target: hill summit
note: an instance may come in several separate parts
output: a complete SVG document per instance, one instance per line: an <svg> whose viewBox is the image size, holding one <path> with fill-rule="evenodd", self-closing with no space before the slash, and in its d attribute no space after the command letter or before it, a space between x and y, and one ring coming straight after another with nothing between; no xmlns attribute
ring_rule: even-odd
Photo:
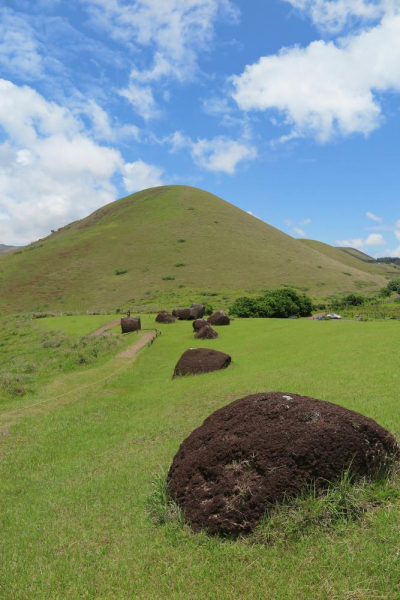
<svg viewBox="0 0 400 600"><path fill-rule="evenodd" d="M188 296L195 299L218 293L227 301L246 292L255 292L280 286L294 286L315 296L324 297L330 294L360 290L374 291L385 285L385 272L368 272L347 263L341 261L295 239L208 192L187 186L163 186L142 191L107 205L82 220L69 224L46 238L0 257L0 310L8 311L55 309L78 309L113 308L130 304L138 307L149 304L171 306Z"/></svg>

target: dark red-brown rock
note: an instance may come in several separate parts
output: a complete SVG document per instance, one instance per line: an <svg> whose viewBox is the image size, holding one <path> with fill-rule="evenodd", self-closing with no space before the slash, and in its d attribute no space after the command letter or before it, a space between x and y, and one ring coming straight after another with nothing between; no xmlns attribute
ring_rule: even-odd
<svg viewBox="0 0 400 600"><path fill-rule="evenodd" d="M193 303L190 308L192 318L197 319L203 318L205 313L205 306L201 304L197 303Z"/></svg>
<svg viewBox="0 0 400 600"><path fill-rule="evenodd" d="M204 319L197 319L193 321L193 329L196 331L198 331L205 326L209 325L208 321Z"/></svg>
<svg viewBox="0 0 400 600"><path fill-rule="evenodd" d="M141 329L141 322L140 317L125 317L121 319L121 327L122 333L125 333L137 331Z"/></svg>
<svg viewBox="0 0 400 600"><path fill-rule="evenodd" d="M335 404L293 394L272 392L252 395L238 400L215 412L183 442L174 459L168 475L167 489L170 496L183 510L194 531L204 529L213 534L235 536L252 531L259 523L266 511L278 502L303 493L312 483L319 491L338 479L349 468L353 475L372 478L388 468L399 456L399 449L392 435L371 419Z"/></svg>
<svg viewBox="0 0 400 600"><path fill-rule="evenodd" d="M231 362L231 357L224 353L215 350L204 348L193 348L184 352L175 367L174 376L197 375L227 368Z"/></svg>
<svg viewBox="0 0 400 600"><path fill-rule="evenodd" d="M194 337L197 339L216 339L219 337L217 332L216 331L212 329L210 325L206 325L195 333Z"/></svg>
<svg viewBox="0 0 400 600"><path fill-rule="evenodd" d="M161 311L157 316L156 318L156 322L165 324L174 323L176 319L173 315L165 311Z"/></svg>
<svg viewBox="0 0 400 600"><path fill-rule="evenodd" d="M217 326L228 325L230 324L230 319L224 311L218 311L208 318L208 323L211 325Z"/></svg>
<svg viewBox="0 0 400 600"><path fill-rule="evenodd" d="M183 309L178 308L173 310L172 315L180 320L190 320L194 318L191 314L191 308Z"/></svg>

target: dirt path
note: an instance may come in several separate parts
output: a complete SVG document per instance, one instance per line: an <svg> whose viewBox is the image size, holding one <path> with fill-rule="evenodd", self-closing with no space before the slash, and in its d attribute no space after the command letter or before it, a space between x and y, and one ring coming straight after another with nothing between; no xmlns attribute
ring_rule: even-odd
<svg viewBox="0 0 400 600"><path fill-rule="evenodd" d="M91 333L89 337L97 337L101 335L107 331L108 330L119 325L121 320L120 318L114 320L106 325L105 325Z"/></svg>
<svg viewBox="0 0 400 600"><path fill-rule="evenodd" d="M135 357L139 350L149 343L152 339L156 337L156 333L145 333L140 339L117 356L117 358L128 358L130 359Z"/></svg>

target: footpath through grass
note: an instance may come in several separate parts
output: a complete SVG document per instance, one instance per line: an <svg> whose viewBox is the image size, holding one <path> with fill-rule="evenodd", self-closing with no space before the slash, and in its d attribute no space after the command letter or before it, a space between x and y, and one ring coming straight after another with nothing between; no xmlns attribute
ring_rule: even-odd
<svg viewBox="0 0 400 600"><path fill-rule="evenodd" d="M163 333L150 348L145 348L128 368L106 382L61 402L45 404L12 417L0 416L0 555L0 597L17 599L72 598L160 599L165 598L190 599L207 598L359 600L378 598L389 600L399 597L400 537L400 503L395 497L383 508L369 512L360 520L324 530L318 529L272 545L257 537L231 542L194 534L176 520L157 526L148 510L155 482L167 469L182 440L214 410L245 394L273 390L303 394L338 403L372 417L399 437L400 431L399 398L399 322L331 322L255 319L234 321L230 327L219 328L220 338L214 341L194 341L190 323L180 322L160 327ZM226 371L195 377L171 380L173 368L182 351L193 346L215 348L232 354L234 364ZM76 372L58 378L37 393L38 398L76 386ZM119 361L114 359L79 373L80 385L113 371ZM144 326L154 326L154 317L144 316ZM29 405L31 398L17 400L19 406Z"/></svg>

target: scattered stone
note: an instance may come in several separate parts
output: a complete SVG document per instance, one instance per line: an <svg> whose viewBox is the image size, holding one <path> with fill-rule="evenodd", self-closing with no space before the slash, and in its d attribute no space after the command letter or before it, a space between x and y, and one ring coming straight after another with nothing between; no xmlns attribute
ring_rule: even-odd
<svg viewBox="0 0 400 600"><path fill-rule="evenodd" d="M217 332L211 328L211 326L207 324L207 325L202 328L195 333L194 337L197 339L216 339L219 337Z"/></svg>
<svg viewBox="0 0 400 600"><path fill-rule="evenodd" d="M218 311L208 318L208 323L211 325L217 326L228 325L230 324L230 319L224 311Z"/></svg>
<svg viewBox="0 0 400 600"><path fill-rule="evenodd" d="M231 357L224 353L210 349L202 348L193 349L193 348L184 352L175 367L174 373L173 377L189 375L197 375L227 368L231 362Z"/></svg>
<svg viewBox="0 0 400 600"><path fill-rule="evenodd" d="M205 326L209 325L208 321L204 319L197 319L193 321L193 328L195 331L199 331L201 329Z"/></svg>
<svg viewBox="0 0 400 600"><path fill-rule="evenodd" d="M172 315L180 320L190 320L194 318L191 314L191 310L190 308L184 309L179 309L179 308L173 310Z"/></svg>
<svg viewBox="0 0 400 600"><path fill-rule="evenodd" d="M173 315L165 311L160 311L162 312L159 312L156 318L156 322L161 323L167 324L170 323L174 323L176 319Z"/></svg>
<svg viewBox="0 0 400 600"><path fill-rule="evenodd" d="M140 317L123 317L125 318L121 318L121 325L122 333L125 333L137 331L141 329L141 321Z"/></svg>
<svg viewBox="0 0 400 600"><path fill-rule="evenodd" d="M213 413L182 443L169 471L167 485L168 494L183 510L194 531L206 530L211 534L234 536L251 532L260 522L267 509L286 499L301 494L313 483L318 491L339 479L345 470L350 469L353 475L373 478L386 471L399 456L399 449L393 436L374 421L362 415L335 404L297 395L273 392L251 395L236 401Z"/></svg>
<svg viewBox="0 0 400 600"><path fill-rule="evenodd" d="M205 313L205 306L201 304L197 303L193 303L190 308L192 318L197 319L203 318Z"/></svg>

